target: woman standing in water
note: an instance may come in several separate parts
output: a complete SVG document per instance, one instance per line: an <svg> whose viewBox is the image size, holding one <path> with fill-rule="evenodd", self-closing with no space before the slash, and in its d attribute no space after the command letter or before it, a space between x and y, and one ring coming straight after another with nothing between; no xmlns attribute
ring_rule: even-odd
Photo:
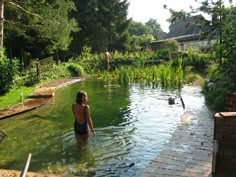
<svg viewBox="0 0 236 177"><path fill-rule="evenodd" d="M72 105L72 109L74 116L75 120L74 125L75 136L77 140L78 143L81 144L85 142L88 139L89 135L89 130L91 131L93 136L95 136L95 134L92 121L90 114L90 108L87 104L88 98L87 93L84 91L80 91L77 93L76 102L76 103Z"/></svg>

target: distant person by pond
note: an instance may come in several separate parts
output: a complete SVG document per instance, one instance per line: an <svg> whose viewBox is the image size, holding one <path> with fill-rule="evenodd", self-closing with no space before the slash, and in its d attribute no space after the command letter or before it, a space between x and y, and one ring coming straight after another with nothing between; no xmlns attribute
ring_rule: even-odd
<svg viewBox="0 0 236 177"><path fill-rule="evenodd" d="M72 110L74 115L75 120L74 125L75 136L78 143L82 146L84 142L88 139L90 132L89 134L89 129L94 137L95 135L94 129L90 113L90 108L88 104L87 106L88 97L86 92L84 91L80 91L77 93L76 100L76 104L75 102L72 106Z"/></svg>
<svg viewBox="0 0 236 177"><path fill-rule="evenodd" d="M105 51L105 59L107 70L108 72L110 69L110 62L111 58L112 58L110 53L109 53L107 49Z"/></svg>

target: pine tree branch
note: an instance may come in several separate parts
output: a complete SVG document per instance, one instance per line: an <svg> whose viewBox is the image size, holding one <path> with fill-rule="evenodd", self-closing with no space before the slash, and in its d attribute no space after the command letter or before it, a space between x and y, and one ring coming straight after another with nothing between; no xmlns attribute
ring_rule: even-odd
<svg viewBox="0 0 236 177"><path fill-rule="evenodd" d="M29 14L37 17L43 19L40 15L33 13L30 12L26 10L22 7L21 6L10 1L6 1L9 3L15 6L25 12Z"/></svg>

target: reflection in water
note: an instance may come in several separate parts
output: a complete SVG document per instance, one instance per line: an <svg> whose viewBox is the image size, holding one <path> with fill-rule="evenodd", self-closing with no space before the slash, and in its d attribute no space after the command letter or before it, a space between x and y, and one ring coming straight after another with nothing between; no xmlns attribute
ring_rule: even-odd
<svg viewBox="0 0 236 177"><path fill-rule="evenodd" d="M150 90L150 88L145 88L140 89L138 85L134 85L129 88L129 98L130 104L128 105L126 110L123 110L123 122L114 128L112 128L113 134L119 137L112 137L114 141L108 140L108 142L115 142L111 144L104 142L104 146L108 149L107 154L112 156L107 158L110 160L106 164L106 166L103 165L101 169L101 175L99 169L96 171L98 176L102 176L105 170L105 175L108 176L116 175L121 176L138 176L141 174L142 170L153 157L154 153L156 155L161 151L162 147L168 140L171 134L174 130L176 125L175 121L179 120L182 110L181 106L177 105L169 107L167 101L163 100L158 100L154 97L160 95L161 91L155 90ZM116 144L116 140L120 143L121 144ZM105 159L100 159L103 161Z"/></svg>
<svg viewBox="0 0 236 177"><path fill-rule="evenodd" d="M14 169L22 170L22 163L30 152L33 154L29 171L37 171L49 173L56 173L66 175L80 175L85 176L89 173L93 174L95 170L97 176L140 176L145 166L161 151L163 147L168 141L175 129L183 112L181 102L177 99L175 105L169 105L167 100L158 98L165 98L166 95L175 96L176 92L166 92L158 88L154 89L150 87L137 84L132 84L128 86L112 87L105 87L103 82L99 81L87 81L62 88L55 93L54 104L49 104L36 110L14 117L7 119L1 121L0 128L5 130L9 137L3 144L0 144L0 164L1 168ZM86 90L89 96L89 104L91 108L91 113L96 133L96 137L90 137L88 143L83 151L79 151L77 145L74 135L73 126L74 119L71 110L71 106L75 101L75 96L78 90Z"/></svg>

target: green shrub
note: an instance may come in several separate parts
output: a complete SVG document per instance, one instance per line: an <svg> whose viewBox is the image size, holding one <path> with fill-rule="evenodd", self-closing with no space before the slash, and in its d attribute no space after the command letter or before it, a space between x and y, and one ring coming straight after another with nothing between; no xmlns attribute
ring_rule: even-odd
<svg viewBox="0 0 236 177"><path fill-rule="evenodd" d="M188 66L189 65L194 67L196 71L201 71L207 68L207 66L213 62L214 62L214 56L213 54L198 52L195 51L195 52L189 50L187 53L187 55L185 56L183 65L186 66Z"/></svg>
<svg viewBox="0 0 236 177"><path fill-rule="evenodd" d="M208 65L207 69L207 73L206 73L208 78L213 79L211 80L216 80L214 79L215 77L215 76L219 75L217 74L219 71L219 65L217 64L211 64L209 65Z"/></svg>
<svg viewBox="0 0 236 177"><path fill-rule="evenodd" d="M67 65L65 64L61 64L59 65L53 65L53 69L50 70L43 73L42 72L41 78L41 82L43 82L47 81L61 78L70 77L71 75L71 74L67 68Z"/></svg>
<svg viewBox="0 0 236 177"><path fill-rule="evenodd" d="M81 65L85 73L89 73L89 74L97 72L104 70L106 65L105 66L104 56L103 54L97 55L99 54L92 54L91 52L91 48L87 46L84 46L82 51L80 55L74 59L75 61L79 63L80 67Z"/></svg>
<svg viewBox="0 0 236 177"><path fill-rule="evenodd" d="M166 41L160 45L159 56L159 57L163 59L167 59L178 58L178 54L177 54L179 50L180 47L178 42L175 40L170 40Z"/></svg>
<svg viewBox="0 0 236 177"><path fill-rule="evenodd" d="M215 88L207 92L204 92L205 98L206 98L206 102L212 110L220 112L221 111L225 111L225 96L227 92L226 89L222 88L219 88L215 87Z"/></svg>
<svg viewBox="0 0 236 177"><path fill-rule="evenodd" d="M67 68L71 74L72 77L76 77L84 75L84 71L82 67L83 66L81 66L77 64L69 64L69 66Z"/></svg>
<svg viewBox="0 0 236 177"><path fill-rule="evenodd" d="M167 49L172 52L178 52L180 47L178 42L175 40L169 40L167 41L162 44L161 43L161 47L160 45L161 49Z"/></svg>
<svg viewBox="0 0 236 177"><path fill-rule="evenodd" d="M199 75L200 74L194 73L190 72L192 73L187 73L185 77L185 82L189 84L192 83L197 83L201 85L205 84L204 83L204 79Z"/></svg>
<svg viewBox="0 0 236 177"><path fill-rule="evenodd" d="M163 59L168 60L170 57L170 53L169 49L162 49L158 50L159 51L155 54L155 58L159 59Z"/></svg>
<svg viewBox="0 0 236 177"><path fill-rule="evenodd" d="M37 75L36 63L39 61L33 60L32 60L28 66L28 67L24 69L24 70L18 78L17 77L16 83L16 87L25 86L32 86L38 83L39 83L39 79Z"/></svg>
<svg viewBox="0 0 236 177"><path fill-rule="evenodd" d="M1 55L2 55L0 59L0 94L6 93L8 91L13 87L15 79L18 74L19 63L17 59L13 59L11 60L5 56L4 52L2 51L1 50Z"/></svg>

